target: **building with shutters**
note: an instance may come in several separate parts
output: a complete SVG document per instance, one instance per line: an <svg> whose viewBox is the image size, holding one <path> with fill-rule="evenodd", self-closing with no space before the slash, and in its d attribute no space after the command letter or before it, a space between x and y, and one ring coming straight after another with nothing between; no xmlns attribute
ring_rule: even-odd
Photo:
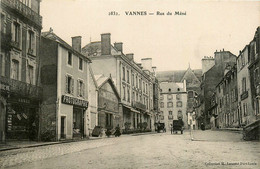
<svg viewBox="0 0 260 169"><path fill-rule="evenodd" d="M1 0L1 6L0 10L1 18L1 31L0 64L0 123L0 143L10 139L17 139L22 140L24 139L37 140L38 136L39 123L38 119L39 113L39 106L41 98L41 89L39 86L39 45L42 26L42 18L40 15L40 0L31 0L27 1L23 0Z"/></svg>
<svg viewBox="0 0 260 169"><path fill-rule="evenodd" d="M96 42L92 42L86 45L82 48L82 52L88 57L91 58L92 63L91 64L94 74L98 75L102 74L107 77L111 75L112 79L113 79L120 96L121 100L121 108L123 113L123 117L119 127L124 128L129 125L132 130L138 128L139 124L145 122L148 124L148 128L154 130L155 116L154 117L155 112L154 105L153 105L155 101L153 97L153 87L156 87L156 90L158 90L158 85L154 85L152 84L159 82L155 80L155 67L152 67L152 58L146 58L142 59L142 64L137 64L134 60L134 54L123 54L123 43L116 43L113 45L111 45L111 40L110 33L101 34L101 41Z"/></svg>
<svg viewBox="0 0 260 169"><path fill-rule="evenodd" d="M88 108L89 96L88 90L89 78L89 65L90 61L88 58L81 54L81 36L72 37L72 47L55 34L51 28L49 32L43 32L41 38L40 57L41 61L40 65L41 75L41 85L43 89L43 100L41 105L40 128L42 139L44 141L46 134L54 140L78 138L82 138L89 135L89 115L90 113Z"/></svg>

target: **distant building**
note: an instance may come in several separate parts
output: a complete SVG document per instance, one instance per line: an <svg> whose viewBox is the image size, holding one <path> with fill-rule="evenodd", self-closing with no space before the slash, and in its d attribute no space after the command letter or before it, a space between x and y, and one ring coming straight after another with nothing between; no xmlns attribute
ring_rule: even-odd
<svg viewBox="0 0 260 169"><path fill-rule="evenodd" d="M1 25L0 69L0 142L4 142L10 139L24 139L37 140L38 136L39 122L38 118L39 114L39 106L41 99L41 89L39 86L39 47L42 25L42 18L40 15L40 0L20 1L22 0L1 0L0 5Z"/></svg>
<svg viewBox="0 0 260 169"><path fill-rule="evenodd" d="M72 47L69 45L59 37L50 29L50 31L42 33L40 51L41 65L41 83L43 90L43 100L41 105L40 128L42 137L48 134L55 140L78 138L82 138L89 135L89 123L88 119L90 113L88 108L89 100L89 66L90 60L81 53L81 37L72 37Z"/></svg>
<svg viewBox="0 0 260 169"><path fill-rule="evenodd" d="M165 123L166 130L170 131L171 126L173 120L176 120L180 118L183 120L185 129L188 129L188 122L186 110L187 110L187 97L186 84L186 80L184 80L183 83L167 82L161 82L160 85L161 90L160 95L160 118L161 116L160 123Z"/></svg>
<svg viewBox="0 0 260 169"><path fill-rule="evenodd" d="M190 126L192 129L194 128L193 123L196 123L196 119L192 118L194 115L195 107L194 109L196 99L200 92L200 84L201 82L202 70L200 69L191 70L190 65L187 70L169 71L165 71L157 72L157 77L160 82L168 82L183 83L185 79L186 84L187 98L186 102L187 106L186 112L187 116L191 116L190 117L195 120L191 123L187 123L192 125L187 127L189 128ZM195 129L197 129L197 124L195 124Z"/></svg>
<svg viewBox="0 0 260 169"><path fill-rule="evenodd" d="M142 59L142 64L137 64L134 60L134 54L123 54L123 43L120 42L113 45L111 45L111 38L109 33L104 33L106 34L101 34L101 41L97 42L92 42L86 45L82 48L82 52L88 57L90 57L92 61L91 65L94 75L102 74L107 77L111 75L111 79L112 78L120 95L121 100L120 109L122 109L122 120L120 124L121 129L130 124L130 128L133 129L138 128L139 124L145 122L148 124L148 128L154 130L155 116L157 108L153 107L159 105L154 105L158 96L154 96L154 90L158 90L158 87L156 79L154 70L152 66L152 58L146 58Z"/></svg>

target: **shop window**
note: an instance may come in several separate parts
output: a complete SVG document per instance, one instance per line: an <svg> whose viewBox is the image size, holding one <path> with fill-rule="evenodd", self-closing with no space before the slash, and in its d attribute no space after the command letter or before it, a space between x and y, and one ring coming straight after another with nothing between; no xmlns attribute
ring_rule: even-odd
<svg viewBox="0 0 260 169"><path fill-rule="evenodd" d="M173 106L173 102L168 102L167 105L168 108L172 108Z"/></svg>
<svg viewBox="0 0 260 169"><path fill-rule="evenodd" d="M182 107L182 102L180 101L177 102L177 107Z"/></svg>
<svg viewBox="0 0 260 169"><path fill-rule="evenodd" d="M13 59L12 61L12 65L10 66L12 66L11 71L11 78L17 80L19 80L19 61Z"/></svg>
<svg viewBox="0 0 260 169"><path fill-rule="evenodd" d="M67 61L68 65L72 66L72 53L70 52L68 52L68 56Z"/></svg>
<svg viewBox="0 0 260 169"><path fill-rule="evenodd" d="M28 76L29 82L30 84L34 84L34 70L33 66L29 65L28 66Z"/></svg>
<svg viewBox="0 0 260 169"><path fill-rule="evenodd" d="M83 70L83 59L81 58L79 58L79 70Z"/></svg>
<svg viewBox="0 0 260 169"><path fill-rule="evenodd" d="M74 88L74 78L73 80L72 76L67 75L66 78L66 93L71 94L73 94Z"/></svg>

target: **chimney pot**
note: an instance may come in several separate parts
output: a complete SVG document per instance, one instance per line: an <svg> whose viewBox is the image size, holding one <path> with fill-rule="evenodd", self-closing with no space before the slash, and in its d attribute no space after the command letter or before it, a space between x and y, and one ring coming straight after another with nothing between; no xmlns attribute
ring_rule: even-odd
<svg viewBox="0 0 260 169"><path fill-rule="evenodd" d="M121 42L115 42L114 45L115 48L119 51L123 53L123 43Z"/></svg>
<svg viewBox="0 0 260 169"><path fill-rule="evenodd" d="M79 36L74 36L76 37L72 37L72 48L77 51L81 53L81 38L83 37Z"/></svg>
<svg viewBox="0 0 260 169"><path fill-rule="evenodd" d="M111 42L110 35L112 34L108 33L103 33L105 34L101 34L101 54L104 55L110 55L111 53Z"/></svg>
<svg viewBox="0 0 260 169"><path fill-rule="evenodd" d="M126 54L126 57L131 61L135 60L134 59L134 54L132 53L128 53L130 54Z"/></svg>

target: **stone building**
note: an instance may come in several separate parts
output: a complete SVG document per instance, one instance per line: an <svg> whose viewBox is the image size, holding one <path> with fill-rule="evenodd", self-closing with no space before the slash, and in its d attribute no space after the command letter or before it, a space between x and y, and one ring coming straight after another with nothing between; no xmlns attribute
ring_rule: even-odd
<svg viewBox="0 0 260 169"><path fill-rule="evenodd" d="M238 106L238 88L237 81L238 77L237 72L237 68L236 64L233 66L227 66L225 71L221 80L216 86L214 94L215 99L214 100L211 105L212 106L209 110L209 115L211 115L211 128L226 128L239 127L240 123L239 118L240 120L240 116Z"/></svg>
<svg viewBox="0 0 260 169"><path fill-rule="evenodd" d="M102 126L100 127L109 129L114 128L118 125L120 125L120 121L122 121L122 112L118 111L123 109L121 108L120 110L120 97L115 85L111 77L106 77L103 75L94 75L92 71L90 71L91 77L92 82L90 82L90 88L89 92L90 96L90 106L89 104L90 112L90 136L95 126Z"/></svg>
<svg viewBox="0 0 260 169"><path fill-rule="evenodd" d="M252 41L250 42L248 46L249 50L249 63L248 67L250 76L250 85L252 101L253 109L254 114L251 114L251 118L249 121L249 123L253 123L255 121L260 119L260 76L259 70L260 68L259 56L260 50L260 27L258 27L256 31Z"/></svg>
<svg viewBox="0 0 260 169"><path fill-rule="evenodd" d="M214 54L214 66L211 65L213 61L211 57L204 57L202 60L202 67L207 67L207 71L203 72L201 85L200 86L200 90L199 97L196 97L200 99L197 103L196 108L196 116L198 127L200 127L200 124L203 123L205 124L206 128L210 128L210 121L211 115L209 114L209 110L211 106L210 101L212 96L215 91L216 85L220 82L223 77L223 76L226 66L233 66L236 62L236 56L230 52L222 50L224 51L216 51ZM208 67L209 66L204 66L204 64L208 64L210 63L211 68ZM206 62L207 59L210 59L210 62Z"/></svg>
<svg viewBox="0 0 260 169"><path fill-rule="evenodd" d="M134 60L134 54L123 54L123 43L120 42L113 45L111 45L111 40L110 33L106 33L101 35L101 41L96 42L92 42L83 47L82 51L86 56L91 58L92 64L93 73L97 75L102 74L107 77L111 75L112 80L113 79L120 96L122 105L120 109L123 113L123 118L120 123L120 127L125 127L126 123L133 129L138 127L139 123L147 122L149 128L154 129L155 115L154 107L153 86L156 82L155 77L153 70L152 63L152 59L148 58L142 59L142 64L137 64Z"/></svg>
<svg viewBox="0 0 260 169"><path fill-rule="evenodd" d="M187 101L187 111L186 109L187 116L191 117L192 121L192 123L189 122L188 124L192 125L187 127L191 127L193 130L193 123L195 123L195 129L197 129L196 119L192 118L194 116L194 112L195 108L194 109L196 99L198 95L200 92L200 87L202 71L201 69L196 69L194 70L190 68L190 65L187 70L171 71L165 71L157 72L157 77L160 82L168 82L183 83L185 79L186 83L186 87L187 93L188 93L186 103Z"/></svg>
<svg viewBox="0 0 260 169"><path fill-rule="evenodd" d="M69 45L59 37L51 29L47 32L43 32L41 38L40 55L41 61L40 65L41 73L41 83L43 90L43 100L41 106L40 128L41 132L42 140L46 139L45 136L51 137L51 139L56 140L77 138L81 138L89 135L89 115L90 113L88 107L89 95L88 91L89 77L89 66L90 60L81 53L81 37L72 37L72 47Z"/></svg>
<svg viewBox="0 0 260 169"><path fill-rule="evenodd" d="M173 119L174 120L176 120L180 118L183 120L185 129L188 129L188 125L187 112L186 114L187 108L187 97L186 84L186 80L184 80L183 83L167 82L161 82L160 85L161 92L160 93L160 113L161 117L160 122L165 124L166 131L170 131Z"/></svg>
<svg viewBox="0 0 260 169"><path fill-rule="evenodd" d="M18 139L20 140L25 139L36 140L38 136L39 123L38 119L39 113L39 106L41 98L41 89L39 86L39 45L42 26L42 18L40 15L40 0L32 0L28 1L16 0L1 0L1 6L0 10L1 18L1 37L0 60L0 106L0 141L5 141L8 139Z"/></svg>
<svg viewBox="0 0 260 169"><path fill-rule="evenodd" d="M250 55L249 54L249 47L247 44L241 52L240 50L240 52L237 59L237 75L238 95L238 105L239 119L240 117L238 126L244 126L246 125L255 118L252 105L253 105L252 101L251 90L251 85L248 66L249 64Z"/></svg>

